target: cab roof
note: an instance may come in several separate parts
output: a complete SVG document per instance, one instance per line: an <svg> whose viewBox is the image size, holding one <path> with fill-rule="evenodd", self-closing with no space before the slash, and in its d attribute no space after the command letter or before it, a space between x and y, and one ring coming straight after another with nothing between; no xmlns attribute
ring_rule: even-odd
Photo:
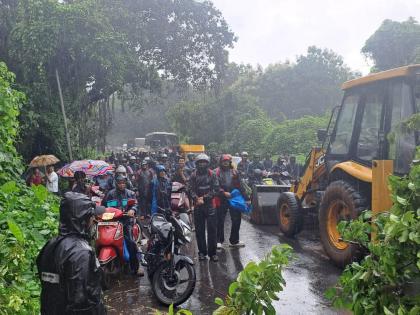
<svg viewBox="0 0 420 315"><path fill-rule="evenodd" d="M410 65L392 69L376 73L373 73L363 77L347 81L342 84L342 90L346 90L354 87L364 85L378 81L390 79L398 77L404 77L413 75L416 72L420 72L420 64L413 64L415 65Z"/></svg>

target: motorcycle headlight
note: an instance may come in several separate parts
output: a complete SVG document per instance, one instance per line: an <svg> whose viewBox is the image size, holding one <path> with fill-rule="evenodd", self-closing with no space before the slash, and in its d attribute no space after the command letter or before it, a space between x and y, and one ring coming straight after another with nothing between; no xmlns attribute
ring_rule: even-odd
<svg viewBox="0 0 420 315"><path fill-rule="evenodd" d="M184 225L183 228L183 233L185 238L187 242L191 242L192 234L192 230L186 225Z"/></svg>

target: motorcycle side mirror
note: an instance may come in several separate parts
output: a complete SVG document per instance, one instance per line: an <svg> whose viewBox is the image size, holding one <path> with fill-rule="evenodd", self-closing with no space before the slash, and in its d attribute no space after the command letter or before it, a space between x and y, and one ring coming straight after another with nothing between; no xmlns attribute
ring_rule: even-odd
<svg viewBox="0 0 420 315"><path fill-rule="evenodd" d="M327 130L325 129L318 129L317 132L317 137L319 142L324 142L327 137Z"/></svg>
<svg viewBox="0 0 420 315"><path fill-rule="evenodd" d="M134 199L128 199L127 204L128 207L131 207L135 205L136 204L136 200Z"/></svg>

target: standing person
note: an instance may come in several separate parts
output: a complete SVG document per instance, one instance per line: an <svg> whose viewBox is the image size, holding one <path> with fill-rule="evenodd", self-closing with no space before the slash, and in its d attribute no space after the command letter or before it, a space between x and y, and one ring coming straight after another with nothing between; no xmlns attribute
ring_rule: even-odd
<svg viewBox="0 0 420 315"><path fill-rule="evenodd" d="M36 261L41 284L41 315L73 314L100 315L106 314L101 286L101 271L94 251L89 244L90 235L89 231L94 221L94 216L104 214L105 207L97 206L85 195L71 192L66 192L60 206L60 214L59 235L47 243L41 250Z"/></svg>
<svg viewBox="0 0 420 315"><path fill-rule="evenodd" d="M152 181L151 186L152 201L151 206L151 211L152 215L158 212L158 208L167 209L171 209L171 196L172 186L170 181L167 175L165 167L162 165L156 165L156 175Z"/></svg>
<svg viewBox="0 0 420 315"><path fill-rule="evenodd" d="M263 162L264 169L268 172L271 171L272 167L273 167L273 163L269 154L266 154L265 158Z"/></svg>
<svg viewBox="0 0 420 315"><path fill-rule="evenodd" d="M253 160L248 166L247 174L250 181L251 182L255 181L257 182L258 180L258 176L260 176L256 174L255 170L259 170L262 171L264 170L264 166L260 160L260 155L256 153L255 153L253 157Z"/></svg>
<svg viewBox="0 0 420 315"><path fill-rule="evenodd" d="M103 206L118 208L128 215L121 219L123 226L124 239L126 243L129 254L129 259L131 271L134 275L143 276L145 271L140 267L139 260L137 256L138 250L136 242L134 239L132 231L135 221L137 207L133 206L129 208L128 204L128 200L132 199L137 200L134 192L126 188L127 182L127 178L120 175L116 177L116 188L110 190L102 201Z"/></svg>
<svg viewBox="0 0 420 315"><path fill-rule="evenodd" d="M178 182L184 185L188 184L187 183L187 180L188 174L186 174L185 169L185 160L181 158L178 161L178 165L177 165L174 173L172 176L171 181L174 182Z"/></svg>
<svg viewBox="0 0 420 315"><path fill-rule="evenodd" d="M196 159L196 169L191 176L188 183L189 185L189 191L195 204L194 215L194 219L196 230L196 235L199 254L199 260L205 260L208 254L212 262L217 262L218 258L216 254L217 240L217 219L214 198L219 191L219 186L217 178L209 168L210 158L205 154L199 154ZM206 224L207 226L207 243L206 240Z"/></svg>
<svg viewBox="0 0 420 315"><path fill-rule="evenodd" d="M54 167L52 166L48 166L47 169L46 182L46 186L47 190L57 195L58 195L58 183L59 179L58 176L54 170Z"/></svg>
<svg viewBox="0 0 420 315"><path fill-rule="evenodd" d="M150 188L151 182L153 178L153 174L148 167L147 161L143 160L141 163L141 166L136 175L138 194L138 201L139 205L140 219L143 220L145 216L149 215L151 214L150 207L151 197Z"/></svg>
<svg viewBox="0 0 420 315"><path fill-rule="evenodd" d="M185 164L186 171L190 174L192 174L195 169L196 165L195 166L194 155L193 153L189 153L188 155L187 153L187 159L188 159Z"/></svg>
<svg viewBox="0 0 420 315"><path fill-rule="evenodd" d="M284 158L280 157L278 157L277 162L273 167L272 169L273 173L278 174L283 173L281 172L287 171L287 168L285 162L287 161Z"/></svg>
<svg viewBox="0 0 420 315"><path fill-rule="evenodd" d="M31 175L28 177L27 181L27 185L29 186L33 185L37 186L43 184L44 181L41 173L39 169L40 168L34 168L32 171Z"/></svg>
<svg viewBox="0 0 420 315"><path fill-rule="evenodd" d="M248 153L244 151L244 152L241 153L241 161L238 163L237 168L238 171L242 178L247 178L248 176L248 168L250 163L248 159Z"/></svg>
<svg viewBox="0 0 420 315"><path fill-rule="evenodd" d="M300 176L301 169L301 165L297 163L296 162L296 157L294 156L290 156L289 163L286 167L287 170L292 178L292 179L297 180Z"/></svg>
<svg viewBox="0 0 420 315"><path fill-rule="evenodd" d="M220 188L219 192L220 204L217 209L217 248L221 249L224 242L224 224L227 211L229 210L232 224L231 225L231 229L229 241L231 247L243 247L246 245L239 240L239 233L241 222L241 213L239 210L230 208L228 199L232 197L230 193L234 188L240 190L245 199L248 200L248 198L244 188L243 188L239 174L232 166L232 157L228 154L223 154L220 159L220 164L218 168L216 168L215 173L219 182Z"/></svg>

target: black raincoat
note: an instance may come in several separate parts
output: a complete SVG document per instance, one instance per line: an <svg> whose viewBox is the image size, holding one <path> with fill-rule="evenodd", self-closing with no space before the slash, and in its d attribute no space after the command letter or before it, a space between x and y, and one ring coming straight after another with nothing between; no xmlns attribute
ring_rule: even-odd
<svg viewBox="0 0 420 315"><path fill-rule="evenodd" d="M59 236L49 241L42 249L37 259L37 265L42 287L41 298L41 314L47 315L66 314L89 315L93 314L98 315L107 314L102 301L101 274L100 266L95 254L88 241L88 221L94 210L94 206L86 195L72 192L67 192L60 206L60 219Z"/></svg>

